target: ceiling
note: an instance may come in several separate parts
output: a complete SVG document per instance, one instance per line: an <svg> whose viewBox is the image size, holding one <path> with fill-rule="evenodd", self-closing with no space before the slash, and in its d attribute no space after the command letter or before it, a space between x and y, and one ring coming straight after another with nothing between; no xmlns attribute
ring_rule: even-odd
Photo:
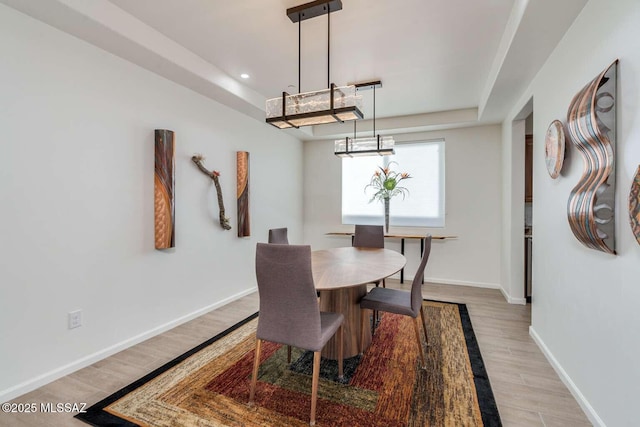
<svg viewBox="0 0 640 427"><path fill-rule="evenodd" d="M381 132L405 132L501 122L510 108L521 97L529 83L588 0L342 0L343 9L331 14L330 65L327 77L327 15L303 21L301 27L301 92L326 88L328 79L338 85L380 79L383 87L376 91L376 127ZM290 22L285 9L307 2L297 0L1 0L8 5L218 101L259 120L264 120L265 99L280 96L283 91L298 93L298 25ZM352 132L353 125L337 124L288 131L305 140L332 137ZM365 118L371 118L373 103L371 90L363 94ZM364 120L360 129L371 127L371 120ZM240 73L249 73L250 79L240 79Z"/></svg>

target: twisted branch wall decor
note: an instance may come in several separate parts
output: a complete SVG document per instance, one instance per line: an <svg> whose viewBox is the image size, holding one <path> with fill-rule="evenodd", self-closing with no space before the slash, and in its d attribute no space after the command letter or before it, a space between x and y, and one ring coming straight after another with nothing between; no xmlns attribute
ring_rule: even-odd
<svg viewBox="0 0 640 427"><path fill-rule="evenodd" d="M250 236L249 198L249 153L244 151L237 151L237 204L238 226L238 237L243 237Z"/></svg>
<svg viewBox="0 0 640 427"><path fill-rule="evenodd" d="M628 202L630 224L634 235L640 245L640 166L638 166L631 188L629 196L629 204Z"/></svg>
<svg viewBox="0 0 640 427"><path fill-rule="evenodd" d="M197 155L193 155L191 159L201 172L206 175L213 180L216 189L219 211L219 221L222 228L226 230L230 230L231 226L229 223L229 219L225 215L225 211L219 179L220 173L217 171L209 171L205 168L203 164L204 156L200 154L195 154Z"/></svg>
<svg viewBox="0 0 640 427"><path fill-rule="evenodd" d="M585 163L583 174L577 186L572 190L567 207L568 220L572 231L578 240L589 248L615 254L615 158L615 108L617 60L583 88L572 100L567 115L569 136L572 142L579 150Z"/></svg>
<svg viewBox="0 0 640 427"><path fill-rule="evenodd" d="M167 249L175 246L175 212L174 189L174 132L170 130L155 129L155 162L154 195L155 249Z"/></svg>

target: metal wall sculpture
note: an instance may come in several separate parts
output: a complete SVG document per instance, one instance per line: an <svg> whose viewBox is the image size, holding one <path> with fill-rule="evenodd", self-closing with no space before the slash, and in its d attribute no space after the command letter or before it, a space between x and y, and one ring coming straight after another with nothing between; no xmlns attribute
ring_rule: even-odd
<svg viewBox="0 0 640 427"><path fill-rule="evenodd" d="M568 129L570 138L581 154L585 163L583 175L572 191L567 206L568 220L572 231L578 240L587 247L608 253L615 254L615 133L616 116L615 112L617 63L617 59L578 93L573 99L567 113Z"/></svg>
<svg viewBox="0 0 640 427"><path fill-rule="evenodd" d="M628 202L629 215L629 219L632 231L638 243L640 244L640 166L638 166L632 184Z"/></svg>
<svg viewBox="0 0 640 427"><path fill-rule="evenodd" d="M237 151L237 204L238 226L238 237L243 237L250 236L249 196L249 153L244 151Z"/></svg>
<svg viewBox="0 0 640 427"><path fill-rule="evenodd" d="M165 249L175 247L175 212L174 189L174 132L170 130L155 129L155 163L154 196L155 240L155 249Z"/></svg>
<svg viewBox="0 0 640 427"><path fill-rule="evenodd" d="M548 173L552 179L556 179L559 175L563 165L565 153L565 136L562 122L558 120L554 120L550 125L545 136L545 161Z"/></svg>

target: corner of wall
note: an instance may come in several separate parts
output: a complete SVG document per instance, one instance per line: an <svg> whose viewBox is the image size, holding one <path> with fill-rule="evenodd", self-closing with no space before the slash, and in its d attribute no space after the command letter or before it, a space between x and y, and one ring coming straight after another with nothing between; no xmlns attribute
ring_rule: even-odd
<svg viewBox="0 0 640 427"><path fill-rule="evenodd" d="M598 415L594 409L569 376L536 331L532 324L529 328L529 334L542 352L562 381L569 390L590 421L595 426L599 426L606 427L605 423Z"/></svg>
<svg viewBox="0 0 640 427"><path fill-rule="evenodd" d="M507 292L503 286L500 286L500 290L505 299L509 304L513 304L526 305L526 299L524 298L519 298L513 297Z"/></svg>

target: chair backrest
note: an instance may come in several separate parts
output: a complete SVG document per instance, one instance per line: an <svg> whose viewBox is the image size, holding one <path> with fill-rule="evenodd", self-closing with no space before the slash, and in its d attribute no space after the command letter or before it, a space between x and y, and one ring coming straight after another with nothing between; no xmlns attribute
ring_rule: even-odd
<svg viewBox="0 0 640 427"><path fill-rule="evenodd" d="M353 245L355 247L384 248L384 231L383 226L371 225L355 225L355 229Z"/></svg>
<svg viewBox="0 0 640 427"><path fill-rule="evenodd" d="M418 315L422 301L422 283L424 276L424 271L430 254L431 248L432 236L428 234L425 238L423 255L420 263L413 280L411 290L411 307L414 314Z"/></svg>
<svg viewBox="0 0 640 427"><path fill-rule="evenodd" d="M256 251L256 272L260 302L258 326L256 334L257 338L314 351L322 350L319 306L313 280L311 262L311 250L309 245L291 245L258 243Z"/></svg>
<svg viewBox="0 0 640 427"><path fill-rule="evenodd" d="M269 236L268 243L287 244L289 243L287 234L288 230L287 228L277 228L273 229L269 229Z"/></svg>

